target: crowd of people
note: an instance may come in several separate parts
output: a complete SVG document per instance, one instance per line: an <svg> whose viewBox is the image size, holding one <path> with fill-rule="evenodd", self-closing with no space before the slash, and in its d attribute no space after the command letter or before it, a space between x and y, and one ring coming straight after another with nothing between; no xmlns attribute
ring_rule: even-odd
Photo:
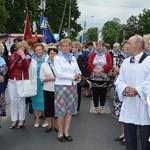
<svg viewBox="0 0 150 150"><path fill-rule="evenodd" d="M80 110L81 98L82 92L86 97L90 96L93 101L95 109L95 114L105 114L105 103L111 87L115 88L113 99L113 114L121 123L121 134L115 138L115 141L121 141L121 144L126 145L127 150L137 150L137 137L136 133L138 125L141 139L142 150L150 150L150 143L148 140L150 137L150 121L148 99L150 87L149 77L150 73L150 48L150 35L146 35L143 37L139 35L134 35L127 40L122 46L118 43L114 43L112 50L110 45L102 40L95 42L90 41L85 45L78 42L73 42L69 39L63 39L57 44L35 43L31 40L24 41L22 40L17 41L11 48L11 54L9 57L4 42L0 36L0 117L6 116L6 110L5 91L7 87L10 99L11 121L10 129L18 128L19 129L24 127L25 123L25 113L26 105L29 105L30 112L35 114L35 121L33 121L34 127L37 128L41 126L40 117L44 115L45 121L42 127L48 127L45 131L46 133L50 132L54 129L57 133L57 138L59 142L63 142L68 141L72 143L73 139L70 133L70 127L72 115L78 115ZM29 79L29 67L34 73L34 77L37 81L37 95L25 98L26 97L20 97L17 91L17 81ZM31 63L35 65L30 67Z"/></svg>

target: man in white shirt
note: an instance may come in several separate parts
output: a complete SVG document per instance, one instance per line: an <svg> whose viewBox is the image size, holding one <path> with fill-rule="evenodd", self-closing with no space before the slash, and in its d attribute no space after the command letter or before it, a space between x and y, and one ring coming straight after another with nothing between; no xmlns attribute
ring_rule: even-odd
<svg viewBox="0 0 150 150"><path fill-rule="evenodd" d="M144 84L148 82L147 78L150 73L150 56L145 55L143 52L144 47L144 43L143 38L139 35L135 35L131 37L130 37L127 43L129 54L131 55L129 58L125 59L121 66L119 75L116 82L115 83L119 98L123 102L120 114L119 121L120 121L125 123L125 127L126 149L129 150L137 150L137 127L139 127L140 136L142 148L140 149L145 150L150 150L150 142L148 141L150 134L150 119L148 113L148 107L147 103L146 98L144 95L143 88Z"/></svg>

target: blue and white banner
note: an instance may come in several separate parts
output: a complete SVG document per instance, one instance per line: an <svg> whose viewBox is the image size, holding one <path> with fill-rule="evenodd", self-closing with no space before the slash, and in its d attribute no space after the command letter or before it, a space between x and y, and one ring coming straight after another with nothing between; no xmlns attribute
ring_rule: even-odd
<svg viewBox="0 0 150 150"><path fill-rule="evenodd" d="M45 30L45 34L43 36L43 41L48 44L51 43L56 43L56 40L53 34L48 26L47 27Z"/></svg>
<svg viewBox="0 0 150 150"><path fill-rule="evenodd" d="M40 29L45 30L47 28L48 24L48 17L40 16Z"/></svg>

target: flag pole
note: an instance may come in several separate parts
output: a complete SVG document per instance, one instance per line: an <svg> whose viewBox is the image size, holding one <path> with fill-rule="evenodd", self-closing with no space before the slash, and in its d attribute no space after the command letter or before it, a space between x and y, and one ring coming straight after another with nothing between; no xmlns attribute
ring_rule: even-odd
<svg viewBox="0 0 150 150"><path fill-rule="evenodd" d="M26 0L25 0L26 14L26 18L24 32L24 40L31 39L32 39L32 35L30 22L28 13L28 9Z"/></svg>
<svg viewBox="0 0 150 150"><path fill-rule="evenodd" d="M52 37L54 38L55 42L56 40L52 31L49 24L47 24L48 27L52 35Z"/></svg>
<svg viewBox="0 0 150 150"><path fill-rule="evenodd" d="M37 28L36 26L35 35L35 42L37 42L37 35L38 33Z"/></svg>
<svg viewBox="0 0 150 150"><path fill-rule="evenodd" d="M28 10L27 1L25 0L25 10L27 16L28 14Z"/></svg>
<svg viewBox="0 0 150 150"><path fill-rule="evenodd" d="M70 38L70 28L71 16L71 0L70 0L69 7L69 13L68 26L68 38Z"/></svg>
<svg viewBox="0 0 150 150"><path fill-rule="evenodd" d="M64 18L66 9L67 4L67 0L66 0L64 8L62 17L61 22L59 29L59 36L60 36L62 28Z"/></svg>

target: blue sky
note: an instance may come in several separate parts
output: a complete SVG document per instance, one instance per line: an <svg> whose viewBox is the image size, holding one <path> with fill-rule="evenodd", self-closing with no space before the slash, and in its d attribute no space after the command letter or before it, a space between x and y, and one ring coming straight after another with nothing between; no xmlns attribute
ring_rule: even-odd
<svg viewBox="0 0 150 150"><path fill-rule="evenodd" d="M115 18L119 18L121 21L121 23L125 23L126 25L126 21L131 15L137 16L141 13L142 13L144 8L150 9L150 0L77 0L78 2L79 11L81 12L81 15L79 19L78 20L78 24L79 22L82 26L83 27L85 19L86 21L86 26L87 30L89 27L98 27L99 29L99 30L103 28L104 23L108 21L113 19L115 16ZM94 16L95 17L90 17L90 16Z"/></svg>

